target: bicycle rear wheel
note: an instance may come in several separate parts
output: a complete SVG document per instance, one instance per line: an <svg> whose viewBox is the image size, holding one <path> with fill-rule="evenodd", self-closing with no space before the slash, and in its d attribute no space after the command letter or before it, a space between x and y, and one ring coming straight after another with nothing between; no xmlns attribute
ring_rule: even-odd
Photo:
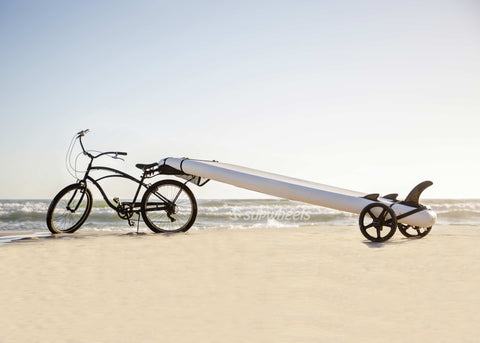
<svg viewBox="0 0 480 343"><path fill-rule="evenodd" d="M77 183L68 186L61 190L52 201L48 209L46 221L48 229L53 233L72 233L79 229L88 217L92 207L92 195L89 189L85 186Z"/></svg>
<svg viewBox="0 0 480 343"><path fill-rule="evenodd" d="M152 231L157 233L172 232L186 232L193 224L196 218L197 212L197 204L194 196L190 189L182 183L175 180L161 180L149 187L142 198L141 211L143 219L146 224Z"/></svg>

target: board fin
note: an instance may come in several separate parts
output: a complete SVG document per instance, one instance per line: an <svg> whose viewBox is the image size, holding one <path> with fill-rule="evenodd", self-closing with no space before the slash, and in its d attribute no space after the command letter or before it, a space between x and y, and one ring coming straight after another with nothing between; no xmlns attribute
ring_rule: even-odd
<svg viewBox="0 0 480 343"><path fill-rule="evenodd" d="M371 194L365 195L363 198L370 200L377 201L379 196L379 193L373 193Z"/></svg>
<svg viewBox="0 0 480 343"><path fill-rule="evenodd" d="M396 193L393 193L383 196L383 198L388 199L394 201L396 201L398 196L398 194Z"/></svg>
<svg viewBox="0 0 480 343"><path fill-rule="evenodd" d="M413 188L406 198L405 197L404 203L419 206L419 200L420 196L425 189L434 184L430 181L424 181Z"/></svg>

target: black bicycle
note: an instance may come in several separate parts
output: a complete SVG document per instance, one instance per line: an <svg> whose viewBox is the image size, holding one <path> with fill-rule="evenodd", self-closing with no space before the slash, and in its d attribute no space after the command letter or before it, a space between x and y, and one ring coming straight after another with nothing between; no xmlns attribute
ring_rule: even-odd
<svg viewBox="0 0 480 343"><path fill-rule="evenodd" d="M89 162L82 178L75 183L67 186L56 195L48 208L46 220L48 228L52 233L73 233L81 227L89 216L93 202L92 194L87 185L92 184L97 187L108 206L115 210L120 218L127 220L130 226L135 226L134 215L137 215L137 233L140 216L149 228L155 233L174 232L186 232L194 223L197 213L197 203L191 190L185 184L189 182L200 182L198 177L186 174L168 166L155 163L135 165L142 171L140 180L119 170L104 166L93 165L94 161L103 156L107 156L117 159L128 154L124 152L102 152L93 154L85 149L82 139L89 130L83 130L76 134L73 138L67 153L67 169L71 162L71 155L77 141L82 149L80 154L89 157ZM101 181L110 178L119 178L129 180L138 184L132 201L122 202L117 198L109 199L100 184ZM188 181L182 182L170 179L157 181L151 185L145 183L146 179L162 174L178 176ZM95 171L100 171L108 173L95 179L90 174ZM141 191L145 191L139 202ZM206 184L204 179L200 185ZM76 171L75 166L70 168Z"/></svg>

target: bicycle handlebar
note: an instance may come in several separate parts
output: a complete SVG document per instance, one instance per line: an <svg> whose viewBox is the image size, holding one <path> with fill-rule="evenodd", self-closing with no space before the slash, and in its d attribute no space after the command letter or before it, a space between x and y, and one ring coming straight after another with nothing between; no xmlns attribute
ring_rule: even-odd
<svg viewBox="0 0 480 343"><path fill-rule="evenodd" d="M82 137L86 135L89 131L89 129L84 129L86 130L83 130L77 133L78 136Z"/></svg>
<svg viewBox="0 0 480 343"><path fill-rule="evenodd" d="M120 155L125 156L128 154L125 152L118 152L112 151L110 152L104 152L99 154L95 156L91 156L94 158L97 158L104 155L116 155L114 156L110 156L113 158L119 158L116 156Z"/></svg>
<svg viewBox="0 0 480 343"><path fill-rule="evenodd" d="M84 146L82 141L82 137L86 135L89 131L89 129L85 129L77 133L76 137L79 141L84 154L90 157L92 160L104 155L115 155L110 157L117 159L122 159L117 156L126 156L128 152L121 152L115 151L105 152L95 155L95 156L86 150Z"/></svg>

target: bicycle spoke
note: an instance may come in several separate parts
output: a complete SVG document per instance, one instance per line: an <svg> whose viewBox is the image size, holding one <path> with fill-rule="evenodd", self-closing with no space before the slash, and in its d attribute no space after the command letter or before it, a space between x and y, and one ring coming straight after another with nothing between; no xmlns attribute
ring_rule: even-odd
<svg viewBox="0 0 480 343"><path fill-rule="evenodd" d="M196 215L196 205L192 194L185 186L178 182L171 180L159 181L151 190L148 190L142 202L144 220L151 229L156 232L173 232L182 231L186 228L190 227Z"/></svg>
<svg viewBox="0 0 480 343"><path fill-rule="evenodd" d="M52 233L71 233L77 230L83 223L89 215L92 203L91 193L84 186L77 184L73 184L63 189L53 200L47 212L47 226Z"/></svg>

